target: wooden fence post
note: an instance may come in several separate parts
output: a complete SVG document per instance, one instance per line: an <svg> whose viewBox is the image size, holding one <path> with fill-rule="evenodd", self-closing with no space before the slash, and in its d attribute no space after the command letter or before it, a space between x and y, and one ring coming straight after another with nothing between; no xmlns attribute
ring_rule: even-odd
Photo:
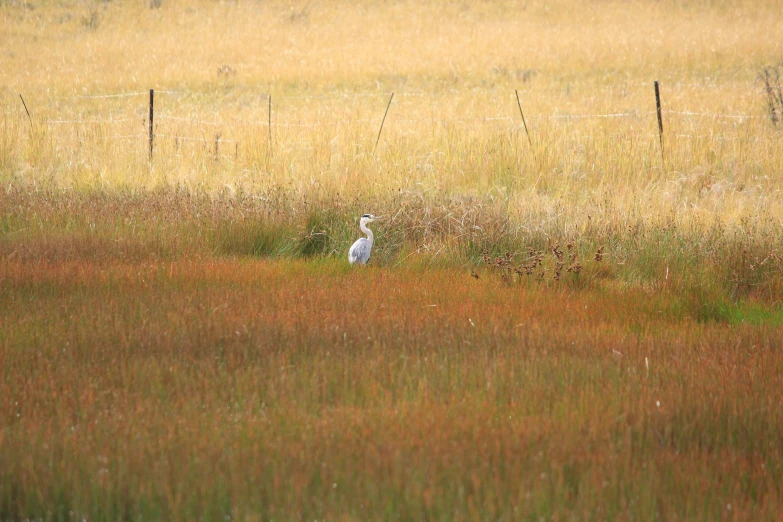
<svg viewBox="0 0 783 522"><path fill-rule="evenodd" d="M374 147L373 153L374 155L376 150L379 142L382 131L383 126L391 104L394 96L394 93L392 93L385 112L382 121L376 141L376 143Z"/></svg>
<svg viewBox="0 0 783 522"><path fill-rule="evenodd" d="M515 93L518 104L519 111L522 119L524 128L530 145L532 148L532 141L530 137L523 113L520 100L519 97L518 92L515 88Z"/></svg>
<svg viewBox="0 0 783 522"><path fill-rule="evenodd" d="M30 124L31 130L31 134L33 131L33 124L31 116L29 111L23 98L21 94L19 94L20 98L22 102L28 117Z"/></svg>
<svg viewBox="0 0 783 522"><path fill-rule="evenodd" d="M150 89L149 106L149 156L150 162L153 158L153 154L154 132L153 128L154 112L154 89Z"/></svg>
<svg viewBox="0 0 783 522"><path fill-rule="evenodd" d="M664 151L663 136L662 113L659 88L659 82L654 80L654 85L656 104L657 117L659 132L659 139L661 152L662 164L663 166L664 162Z"/></svg>

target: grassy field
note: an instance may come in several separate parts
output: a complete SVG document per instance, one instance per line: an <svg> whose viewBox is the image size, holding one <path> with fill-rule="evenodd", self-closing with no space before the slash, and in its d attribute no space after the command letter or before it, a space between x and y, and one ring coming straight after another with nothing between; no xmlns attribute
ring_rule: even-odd
<svg viewBox="0 0 783 522"><path fill-rule="evenodd" d="M778 1L649 1L347 2L0 0L0 521L385 520L779 520L783 515L783 140L774 73L783 74L783 4ZM380 213L371 263L364 270L347 266L347 248L359 236L358 216ZM155 89L155 148L149 158L148 89ZM652 81L661 81L664 133L660 142ZM758 74L772 71L772 98Z"/></svg>

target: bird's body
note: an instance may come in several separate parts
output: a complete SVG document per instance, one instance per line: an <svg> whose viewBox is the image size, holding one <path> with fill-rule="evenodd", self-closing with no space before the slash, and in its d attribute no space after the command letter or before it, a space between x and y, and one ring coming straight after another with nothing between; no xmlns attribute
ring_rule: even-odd
<svg viewBox="0 0 783 522"><path fill-rule="evenodd" d="M352 264L357 263L364 265L369 259L372 246L372 240L367 238L359 238L352 246L349 252L349 262Z"/></svg>
<svg viewBox="0 0 783 522"><path fill-rule="evenodd" d="M370 256L374 238L373 232L366 226L368 223L381 218L368 214L364 214L360 220L360 229L368 236L365 238L361 238L355 241L349 250L348 259L351 265L358 263L363 266L368 262Z"/></svg>

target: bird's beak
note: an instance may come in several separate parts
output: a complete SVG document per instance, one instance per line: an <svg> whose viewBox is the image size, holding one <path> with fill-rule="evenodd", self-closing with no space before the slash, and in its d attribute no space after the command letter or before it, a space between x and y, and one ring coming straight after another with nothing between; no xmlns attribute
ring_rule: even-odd
<svg viewBox="0 0 783 522"><path fill-rule="evenodd" d="M375 216L374 215L373 220L382 220L385 218L382 216Z"/></svg>

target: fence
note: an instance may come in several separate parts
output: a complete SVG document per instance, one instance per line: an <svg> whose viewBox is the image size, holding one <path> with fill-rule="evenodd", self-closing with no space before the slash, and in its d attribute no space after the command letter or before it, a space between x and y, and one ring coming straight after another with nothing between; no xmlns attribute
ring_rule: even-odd
<svg viewBox="0 0 783 522"><path fill-rule="evenodd" d="M665 136L671 136L683 139L733 141L740 137L712 132L693 133L686 130L698 128L705 129L705 125L671 125L671 120L678 118L683 121L708 120L715 126L716 122L729 122L734 125L741 125L749 121L762 121L770 119L768 114L735 111L717 112L685 107L667 108L666 85L661 93L658 81L652 83L634 82L615 87L607 87L615 98L627 97L630 91L637 92L636 107L613 111L562 111L557 106L549 113L535 112L536 98L550 94L572 97L571 86L546 89L528 88L512 92L497 90L447 90L443 93L411 92L342 92L314 94L272 95L265 93L247 93L255 110L250 117L226 119L217 108L213 117L207 117L201 113L189 115L175 112L170 101L174 99L203 97L208 100L217 96L217 92L165 89L99 94L85 94L47 99L45 105L49 119L36 119L36 104L19 96L32 125L45 124L51 133L61 126L117 125L140 121L145 127L137 132L115 132L103 138L122 141L139 140L147 143L150 161L154 161L156 140L172 139L178 148L180 143L199 143L214 149L215 158L223 144L233 144L238 152L240 139L223 137L223 129L239 125L265 129L270 153L274 151L274 134L283 129L327 128L342 125L366 125L374 142L373 153L382 141L384 126L423 123L446 125L500 125L513 132L524 129L530 147L536 139L536 125L546 121L565 125L586 120L595 121L625 120L642 122L658 132L636 132L647 137L655 137L660 144L661 160L665 161ZM473 95L502 98L506 103L513 93L518 114L457 114L447 118L430 103L430 117L408 117L404 100L419 100L435 96L445 98L456 93L468 100ZM277 112L279 106L289 104L293 100L300 105L335 100L352 105L357 100L372 100L372 109L378 112L372 117L363 117L329 118L306 121L301 118L279 119ZM64 104L95 103L103 100L124 104L126 110L97 116L79 114L75 117L57 117L56 113ZM714 89L722 89L722 85L677 83L670 86L670 91ZM780 141L779 133L757 134L753 139ZM201 136L181 132L183 126L202 128ZM127 108L135 109L135 116L128 116ZM595 101L596 89L591 88L589 93ZM319 111L305 110L307 116ZM266 109L266 115L259 112L260 107ZM363 111L371 110L365 102ZM212 129L206 137L204 129ZM774 128L774 118L768 128ZM175 132L173 122L179 125ZM643 92L648 94L645 102Z"/></svg>

